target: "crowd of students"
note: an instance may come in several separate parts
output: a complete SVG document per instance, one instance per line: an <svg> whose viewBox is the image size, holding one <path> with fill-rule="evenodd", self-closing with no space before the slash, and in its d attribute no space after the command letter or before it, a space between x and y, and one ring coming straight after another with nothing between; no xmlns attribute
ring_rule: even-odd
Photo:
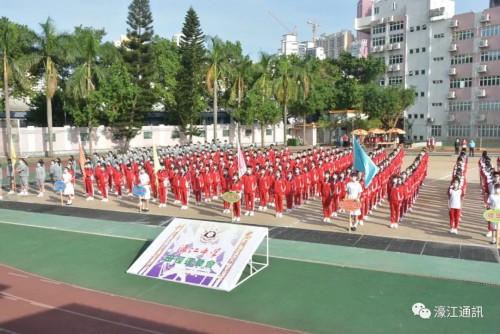
<svg viewBox="0 0 500 334"><path fill-rule="evenodd" d="M468 164L467 156L464 148L460 153L453 168L451 182L448 188L448 206L449 212L450 234L458 234L458 229L462 214L462 204L466 191L467 182L466 179L466 175Z"/></svg>
<svg viewBox="0 0 500 334"><path fill-rule="evenodd" d="M478 162L481 190L484 202L487 209L500 209L500 172L492 166L491 160L486 151L484 151ZM485 236L491 238L491 244L495 244L497 241L497 223L492 222L488 222L488 231Z"/></svg>

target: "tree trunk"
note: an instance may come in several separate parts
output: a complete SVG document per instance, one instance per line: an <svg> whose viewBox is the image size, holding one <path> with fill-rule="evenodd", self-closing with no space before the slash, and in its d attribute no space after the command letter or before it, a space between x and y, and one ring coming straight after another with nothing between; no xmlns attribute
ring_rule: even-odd
<svg viewBox="0 0 500 334"><path fill-rule="evenodd" d="M52 100L47 95L46 99L47 111L47 117L48 137L48 145L49 143L48 157L53 157L53 151L52 132L53 134L52 125Z"/></svg>
<svg viewBox="0 0 500 334"><path fill-rule="evenodd" d="M6 55L4 55L3 60L3 74L4 88L3 86L4 94L4 103L6 119L6 131L8 144L10 144L11 138L11 125L10 108L10 104L9 99L10 97L8 81L7 62L7 58ZM10 155L12 155L12 152L10 152Z"/></svg>
<svg viewBox="0 0 500 334"><path fill-rule="evenodd" d="M241 146L241 123L239 122L237 122L238 128L237 126L237 131L238 141L240 144Z"/></svg>
<svg viewBox="0 0 500 334"><path fill-rule="evenodd" d="M213 133L214 131L213 140L215 144L217 140L217 126L218 106L218 86L217 79L214 79L214 94L213 99L214 97L213 104L213 113L214 121L213 126L214 124L214 128Z"/></svg>
<svg viewBox="0 0 500 334"><path fill-rule="evenodd" d="M287 145L287 105L285 101L283 112L284 131L283 140L283 145Z"/></svg>
<svg viewBox="0 0 500 334"><path fill-rule="evenodd" d="M306 138L306 118L304 114L303 123L303 135L302 139L303 145L306 145L305 136Z"/></svg>
<svg viewBox="0 0 500 334"><path fill-rule="evenodd" d="M93 149L92 136L93 128L92 126L88 126L89 138L89 155L92 156L93 154Z"/></svg>
<svg viewBox="0 0 500 334"><path fill-rule="evenodd" d="M265 147L265 123L264 125L261 121L261 147Z"/></svg>

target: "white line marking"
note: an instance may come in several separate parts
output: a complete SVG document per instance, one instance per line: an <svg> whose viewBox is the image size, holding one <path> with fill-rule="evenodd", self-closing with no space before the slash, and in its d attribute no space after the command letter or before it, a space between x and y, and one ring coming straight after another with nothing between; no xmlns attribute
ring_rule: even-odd
<svg viewBox="0 0 500 334"><path fill-rule="evenodd" d="M28 276L23 275L15 273L8 272L10 273L7 274L14 276L22 277L24 278L28 278Z"/></svg>
<svg viewBox="0 0 500 334"><path fill-rule="evenodd" d="M53 284L59 285L62 283L58 282L44 279L40 279L40 281Z"/></svg>
<svg viewBox="0 0 500 334"><path fill-rule="evenodd" d="M19 334L19 333L5 329L6 328L1 328L0 326L0 333L4 333L3 332L10 334Z"/></svg>

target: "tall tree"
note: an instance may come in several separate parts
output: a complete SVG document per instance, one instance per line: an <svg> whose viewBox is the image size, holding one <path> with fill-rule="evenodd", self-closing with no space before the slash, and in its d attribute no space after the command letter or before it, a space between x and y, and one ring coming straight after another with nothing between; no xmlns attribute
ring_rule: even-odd
<svg viewBox="0 0 500 334"><path fill-rule="evenodd" d="M53 155L53 135L52 104L52 100L58 88L58 66L65 64L68 60L68 52L70 49L69 35L65 34L58 34L53 20L49 17L45 22L40 24L42 29L41 33L37 35L36 42L37 53L32 59L33 65L36 66L42 65L44 79L45 81L46 110L47 116L48 138L49 148L48 153L49 157Z"/></svg>
<svg viewBox="0 0 500 334"><path fill-rule="evenodd" d="M274 91L277 98L283 108L284 137L284 144L286 144L287 132L288 106L291 101L297 97L298 80L298 72L297 67L294 66L291 57L287 56L280 56L276 62L276 75L274 83Z"/></svg>
<svg viewBox="0 0 500 334"><path fill-rule="evenodd" d="M231 73L231 81L229 93L229 106L239 109L246 94L249 85L251 72L252 72L253 66L252 62L248 56L244 56L237 60L232 72ZM238 140L241 144L241 122L237 120L238 127L237 132ZM231 113L231 116L233 119L235 115Z"/></svg>
<svg viewBox="0 0 500 334"><path fill-rule="evenodd" d="M131 82L138 88L138 94L134 96L131 108L128 113L119 115L117 124L121 129L121 134L126 138L127 142L138 134L141 128L146 111L150 111L156 100L151 88L153 83L154 67L154 61L152 52L150 52L151 42L154 34L153 25L153 19L150 7L149 0L133 0L128 9L127 26L127 39L123 41L121 49L124 61L131 76Z"/></svg>
<svg viewBox="0 0 500 334"><path fill-rule="evenodd" d="M204 37L197 14L191 6L185 17L180 44L180 69L177 75L177 82L178 84L175 96L177 105L176 112L179 119L182 131L189 136L191 142L193 135L197 135L201 132L195 125L199 120L206 105L203 99L204 86L203 85L203 57L205 52L203 47Z"/></svg>
<svg viewBox="0 0 500 334"><path fill-rule="evenodd" d="M10 107L9 99L11 94L10 83L13 80L21 90L25 90L27 85L26 80L25 70L23 66L22 58L29 52L34 35L28 28L9 21L5 16L0 19L0 56L2 60L2 65L1 69L2 73L4 105L4 109L6 114L6 120L7 140L10 141L11 137L11 130Z"/></svg>

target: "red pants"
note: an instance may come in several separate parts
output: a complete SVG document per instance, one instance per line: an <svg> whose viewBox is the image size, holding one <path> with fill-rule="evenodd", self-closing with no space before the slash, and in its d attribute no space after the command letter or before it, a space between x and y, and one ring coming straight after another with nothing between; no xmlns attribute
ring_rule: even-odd
<svg viewBox="0 0 500 334"><path fill-rule="evenodd" d="M253 193L244 193L245 199L245 206L247 211L254 211L254 206L255 194Z"/></svg>
<svg viewBox="0 0 500 334"><path fill-rule="evenodd" d="M129 193L132 193L133 184L133 180L131 179L126 179L127 186Z"/></svg>
<svg viewBox="0 0 500 334"><path fill-rule="evenodd" d="M102 198L108 198L108 190L106 186L101 184L99 188L100 189L102 194Z"/></svg>
<svg viewBox="0 0 500 334"><path fill-rule="evenodd" d="M301 192L297 193L295 193L294 196L294 205L299 206L303 203L302 202Z"/></svg>
<svg viewBox="0 0 500 334"><path fill-rule="evenodd" d="M167 200L167 188L165 187L159 187L159 203L162 204L166 204Z"/></svg>
<svg viewBox="0 0 500 334"><path fill-rule="evenodd" d="M122 192L121 185L116 185L115 183L115 188L118 196L122 196Z"/></svg>
<svg viewBox="0 0 500 334"><path fill-rule="evenodd" d="M179 187L175 186L172 186L172 192L174 196L175 200L181 200L181 196L180 194Z"/></svg>
<svg viewBox="0 0 500 334"><path fill-rule="evenodd" d="M193 190L195 198L195 201L199 203L200 201L201 203L202 198L201 189L197 190Z"/></svg>
<svg viewBox="0 0 500 334"><path fill-rule="evenodd" d="M287 209L292 209L293 207L293 200L294 196L292 192L291 194L287 194L286 197L286 201Z"/></svg>
<svg viewBox="0 0 500 334"><path fill-rule="evenodd" d="M182 189L179 189L181 200L181 205L186 206L188 205L188 189L184 188L180 188Z"/></svg>
<svg viewBox="0 0 500 334"><path fill-rule="evenodd" d="M223 201L223 208L226 209L230 209L230 203L225 201ZM201 199L201 195L200 193L200 197Z"/></svg>
<svg viewBox="0 0 500 334"><path fill-rule="evenodd" d="M328 196L322 196L322 201L324 218L330 218L331 214L331 203L332 197Z"/></svg>
<svg viewBox="0 0 500 334"><path fill-rule="evenodd" d="M158 188L154 182L152 185L151 183L152 196L153 198L157 198L158 192Z"/></svg>
<svg viewBox="0 0 500 334"><path fill-rule="evenodd" d="M263 190L259 190L260 204L260 206L267 206L267 199L268 191L265 189L261 189Z"/></svg>
<svg viewBox="0 0 500 334"><path fill-rule="evenodd" d="M85 179L85 186L86 192L88 197L94 197L94 190L93 181L89 179Z"/></svg>
<svg viewBox="0 0 500 334"><path fill-rule="evenodd" d="M461 209L449 209L450 224L450 228L458 228L459 224Z"/></svg>
<svg viewBox="0 0 500 334"><path fill-rule="evenodd" d="M398 223L399 221L400 215L401 209L400 211L401 203L399 202L390 202L390 222L393 223Z"/></svg>
<svg viewBox="0 0 500 334"><path fill-rule="evenodd" d="M276 212L278 213L282 213L283 211L283 199L284 195L282 194L275 194L275 198Z"/></svg>
<svg viewBox="0 0 500 334"><path fill-rule="evenodd" d="M302 194L302 199L307 201L309 198L309 188L307 187L308 188L303 188L302 192L301 196Z"/></svg>
<svg viewBox="0 0 500 334"><path fill-rule="evenodd" d="M332 197L331 204L331 212L337 213L339 208L339 196L335 195Z"/></svg>
<svg viewBox="0 0 500 334"><path fill-rule="evenodd" d="M234 217L241 217L241 201L237 201L233 203L233 213Z"/></svg>
<svg viewBox="0 0 500 334"><path fill-rule="evenodd" d="M211 197L211 192L210 185L205 185L204 189L205 199L210 199Z"/></svg>
<svg viewBox="0 0 500 334"><path fill-rule="evenodd" d="M219 190L218 183L213 183L212 186L212 190L213 196L219 196Z"/></svg>

